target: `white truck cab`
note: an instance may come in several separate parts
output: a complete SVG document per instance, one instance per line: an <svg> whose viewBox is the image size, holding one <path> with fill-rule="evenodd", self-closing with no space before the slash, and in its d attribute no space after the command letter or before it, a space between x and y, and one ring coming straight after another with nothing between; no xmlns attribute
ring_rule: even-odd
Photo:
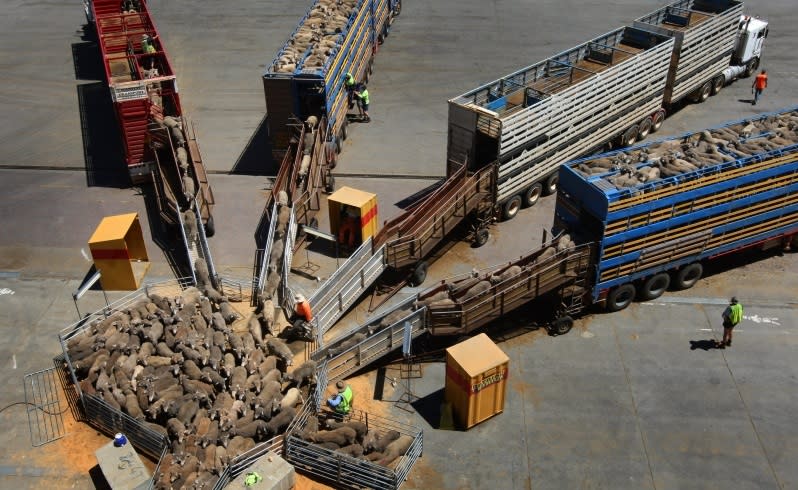
<svg viewBox="0 0 798 490"><path fill-rule="evenodd" d="M738 78L751 76L758 68L764 42L768 34L768 22L762 19L743 15L740 20L735 47L732 56L731 65L723 72L726 84Z"/></svg>

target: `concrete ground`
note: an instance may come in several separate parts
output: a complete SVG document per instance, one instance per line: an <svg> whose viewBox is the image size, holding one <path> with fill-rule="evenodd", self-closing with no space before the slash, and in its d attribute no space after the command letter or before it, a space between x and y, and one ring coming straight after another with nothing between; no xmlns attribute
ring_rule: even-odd
<svg viewBox="0 0 798 490"><path fill-rule="evenodd" d="M442 364L430 363L412 389L422 398L412 415L383 401L372 407L425 428L425 452L405 488L797 488L798 433L790 415L796 404L796 278L797 255L788 253L717 272L692 290L610 315L589 315L568 335L554 339L533 330L500 343L512 360L505 413L467 432L438 430ZM67 418L64 439L32 448L22 375L47 368L59 351L55 334L78 318L71 295L90 268L87 241L102 216L134 211L141 216L152 264L147 280L173 277L172 257L181 250L159 239L157 220L150 221L141 191L126 187L112 108L103 84L97 50L86 30L80 1L25 2L14 0L0 4L0 188L3 231L0 235L0 354L4 373L0 407L0 488L84 488L92 486L93 451L108 439ZM636 0L601 2L500 0L495 2L441 0L434 2L407 2L378 56L370 84L372 124L352 126L337 171L339 183L378 193L382 220L397 214L402 199L434 183L445 171L447 99L621 25L665 3ZM222 2L177 0L148 2L178 77L184 110L193 118L216 197L217 236L210 241L218 271L230 276L249 278L255 249L253 233L262 212L266 175L275 174L263 136L264 101L260 76L310 3L284 0ZM751 4L751 11L772 21L763 63L771 82L759 106L750 107L750 81L739 81L702 105L688 105L667 120L661 133L673 134L792 105L798 89L794 56L796 11L791 0ZM458 243L430 269L430 280L507 260L533 248L552 219L553 199L547 198L511 222L494 225L489 245L477 250ZM718 314L731 293L746 304L746 319L731 350L703 350L718 333ZM103 295L93 290L79 305L82 313L101 307ZM529 330L535 311L514 314L509 327ZM376 383L375 370L358 378L365 387ZM366 316L362 306L344 322L356 323ZM399 395L388 388L385 400Z"/></svg>

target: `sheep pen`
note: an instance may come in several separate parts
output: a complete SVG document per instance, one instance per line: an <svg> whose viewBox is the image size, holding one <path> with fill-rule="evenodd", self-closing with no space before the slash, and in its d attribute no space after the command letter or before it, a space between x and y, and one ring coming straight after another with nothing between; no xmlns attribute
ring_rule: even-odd
<svg viewBox="0 0 798 490"><path fill-rule="evenodd" d="M130 299L122 306L81 322L62 338L67 363L85 402L108 413L121 412L127 416L112 415L113 420L123 420L133 436L137 426L147 430L138 432L158 435L167 441L166 452L154 477L154 488L187 487L200 480L213 485L237 456L283 433L305 400L313 398L315 377L303 372L300 378L292 375L291 364L269 349L271 335L265 332L259 344L252 335L245 315L233 315L231 303L210 301L198 288L192 286L181 290L174 288L167 294L159 290Z"/></svg>

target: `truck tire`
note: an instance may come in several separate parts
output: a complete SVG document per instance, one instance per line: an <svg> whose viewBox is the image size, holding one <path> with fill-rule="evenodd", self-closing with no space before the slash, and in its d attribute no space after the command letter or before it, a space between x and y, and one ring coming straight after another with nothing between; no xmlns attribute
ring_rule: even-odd
<svg viewBox="0 0 798 490"><path fill-rule="evenodd" d="M341 139L338 137L334 137L335 152L336 154L340 154L341 150Z"/></svg>
<svg viewBox="0 0 798 490"><path fill-rule="evenodd" d="M556 318L552 323L550 329L550 333L553 335L565 335L570 331L573 326L574 322L573 318L565 314L564 316Z"/></svg>
<svg viewBox="0 0 798 490"><path fill-rule="evenodd" d="M609 312L614 312L623 310L631 304L636 294L636 290L633 284L624 284L612 290L609 294L606 301L606 307Z"/></svg>
<svg viewBox="0 0 798 490"><path fill-rule="evenodd" d="M526 207L530 207L535 205L539 199L542 194L542 186L540 183L536 183L531 186L524 192L523 199L523 205Z"/></svg>
<svg viewBox="0 0 798 490"><path fill-rule="evenodd" d="M674 287L681 290L690 288L702 277L703 271L703 266L699 263L691 263L679 270L674 279Z"/></svg>
<svg viewBox="0 0 798 490"><path fill-rule="evenodd" d="M397 1L394 8L393 13L394 16L399 16L401 12L402 8L402 4L401 0Z"/></svg>
<svg viewBox="0 0 798 490"><path fill-rule="evenodd" d="M759 58L754 58L747 63L745 70L742 77L746 78L750 77L755 72L759 65Z"/></svg>
<svg viewBox="0 0 798 490"><path fill-rule="evenodd" d="M713 82L711 81L707 81L695 92L693 98L696 103L702 103L708 99L711 94Z"/></svg>
<svg viewBox="0 0 798 490"><path fill-rule="evenodd" d="M725 81L725 76L722 74L717 76L712 80L712 84L711 95L717 95L725 85L726 79Z"/></svg>
<svg viewBox="0 0 798 490"><path fill-rule="evenodd" d="M347 130L348 125L348 121L346 120L345 119L341 127L340 134L340 139L342 140L346 140L348 136L348 128Z"/></svg>
<svg viewBox="0 0 798 490"><path fill-rule="evenodd" d="M489 229L485 228L478 228L475 233L473 244L475 248L481 247L487 243L490 237Z"/></svg>
<svg viewBox="0 0 798 490"><path fill-rule="evenodd" d="M639 142L644 139L651 133L652 125L652 118L649 116L642 120L639 124L638 132L638 136L637 138Z"/></svg>
<svg viewBox="0 0 798 490"><path fill-rule="evenodd" d="M209 215L207 220L204 226L205 230L205 235L209 238L214 236L215 234L215 224L214 219L212 215Z"/></svg>
<svg viewBox="0 0 798 490"><path fill-rule="evenodd" d="M630 146L635 143L639 130L639 126L636 124L634 124L625 131L622 136L620 140L620 145L623 147Z"/></svg>
<svg viewBox="0 0 798 490"><path fill-rule="evenodd" d="M659 109L652 117L652 122L651 133L655 133L661 128L665 118L666 114L665 109Z"/></svg>
<svg viewBox="0 0 798 490"><path fill-rule="evenodd" d="M504 204L502 208L502 216L504 221L508 221L514 218L517 214L520 209L522 204L522 197L517 195L512 197L506 202Z"/></svg>
<svg viewBox="0 0 798 490"><path fill-rule="evenodd" d="M548 176L544 185L543 190L545 195L551 195L556 193L558 186L559 178L558 171Z"/></svg>
<svg viewBox="0 0 798 490"><path fill-rule="evenodd" d="M421 285L425 281L427 274L428 268L428 264L424 261L419 261L416 265L414 269L408 282L412 287L416 287Z"/></svg>
<svg viewBox="0 0 798 490"><path fill-rule="evenodd" d="M335 179L333 175L332 174L328 174L325 184L325 191L328 195L329 194L333 193L335 189Z"/></svg>
<svg viewBox="0 0 798 490"><path fill-rule="evenodd" d="M652 300L658 298L666 291L670 284L670 275L664 272L653 275L646 280L639 292L640 300Z"/></svg>

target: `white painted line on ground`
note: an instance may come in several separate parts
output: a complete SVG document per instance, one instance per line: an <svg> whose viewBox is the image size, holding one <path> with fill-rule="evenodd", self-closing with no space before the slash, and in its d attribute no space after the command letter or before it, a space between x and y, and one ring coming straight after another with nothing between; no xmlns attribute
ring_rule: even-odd
<svg viewBox="0 0 798 490"><path fill-rule="evenodd" d="M756 323L769 324L776 326L782 326L779 322L779 318L775 317L761 317L755 314L750 316L746 315L743 315L743 319L752 321Z"/></svg>
<svg viewBox="0 0 798 490"><path fill-rule="evenodd" d="M15 294L15 291L9 288L0 288L0 295L11 295Z"/></svg>
<svg viewBox="0 0 798 490"><path fill-rule="evenodd" d="M90 261L91 261L91 257L87 254L84 248L81 248L81 253L83 257L87 262Z"/></svg>

